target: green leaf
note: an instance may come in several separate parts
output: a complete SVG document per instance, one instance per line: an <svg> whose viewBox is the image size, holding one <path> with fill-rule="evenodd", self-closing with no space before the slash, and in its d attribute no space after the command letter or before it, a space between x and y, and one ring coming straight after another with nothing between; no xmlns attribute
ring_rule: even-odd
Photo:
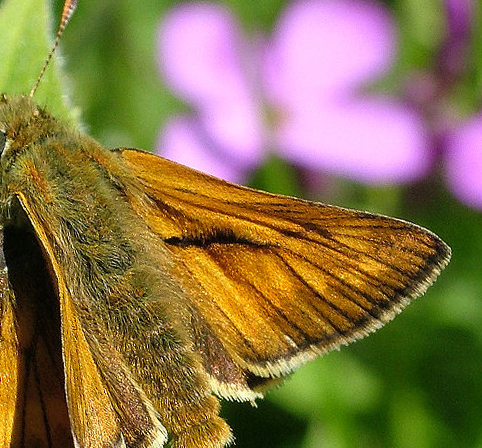
<svg viewBox="0 0 482 448"><path fill-rule="evenodd" d="M51 29L50 10L51 6L47 0L5 0L0 7L0 92L10 95L28 95L38 76L45 60L52 46L54 34ZM58 58L54 57L46 72L34 97L37 103L45 107L56 116L73 121L74 115L71 109L67 106L63 92Z"/></svg>

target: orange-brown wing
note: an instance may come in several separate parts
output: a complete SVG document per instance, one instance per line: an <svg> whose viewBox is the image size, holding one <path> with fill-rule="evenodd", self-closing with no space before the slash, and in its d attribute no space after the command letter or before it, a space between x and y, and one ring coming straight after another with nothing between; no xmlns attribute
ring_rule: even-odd
<svg viewBox="0 0 482 448"><path fill-rule="evenodd" d="M450 258L450 248L434 234L420 227L400 220L257 191L228 183L141 151L124 149L119 151L127 167L140 182L148 197L141 200L127 189L128 200L153 231L163 239L179 262L179 276L190 289L188 276L197 284L190 295L193 305L206 324L200 338L215 358L216 349L228 351L215 363L218 368L224 360L230 359L244 370L261 377L277 377L288 373L309 359L362 337L389 321L414 298L424 293ZM221 383L218 393L236 398L247 398L233 390L225 392ZM222 383L229 383L228 372L219 375L212 368L210 373ZM210 328L217 338L208 335Z"/></svg>

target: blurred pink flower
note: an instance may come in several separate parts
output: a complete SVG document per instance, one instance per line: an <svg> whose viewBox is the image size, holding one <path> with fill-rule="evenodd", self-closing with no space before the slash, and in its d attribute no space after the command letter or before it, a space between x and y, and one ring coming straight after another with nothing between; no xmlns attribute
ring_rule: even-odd
<svg viewBox="0 0 482 448"><path fill-rule="evenodd" d="M472 207L482 209L482 111L461 123L454 125L449 122L447 126L448 130L443 133L443 142L444 164L448 186L457 198ZM445 0L447 19L447 36L441 50L439 82L442 86L455 84L459 77L466 72L472 27L472 22L474 18L474 0Z"/></svg>
<svg viewBox="0 0 482 448"><path fill-rule="evenodd" d="M389 13L381 4L367 0L299 0L288 5L270 37L245 38L228 9L213 3L185 3L174 8L166 17L159 34L159 64L164 77L171 89L192 107L193 113L171 119L159 137L158 151L166 157L233 182L243 182L248 174L261 163L268 152L276 153L301 167L317 172L329 172L367 183L396 183L413 181L427 174L436 161L443 161L449 187L459 199L474 207L482 207L482 113L460 123L449 104L452 89L466 72L473 16L473 0L445 0L447 31L432 69L421 76L407 80L410 103L378 94L364 92L365 87L385 74L392 64L396 49L395 28Z"/></svg>
<svg viewBox="0 0 482 448"><path fill-rule="evenodd" d="M457 198L470 206L477 208L482 209L482 113L473 117L458 127L451 131L446 139L445 168L448 185Z"/></svg>
<svg viewBox="0 0 482 448"><path fill-rule="evenodd" d="M421 78L412 80L410 86L412 90L411 95L415 107L424 118L430 138L430 145L427 150L437 155L443 167L448 187L458 199L470 206L482 209L482 112L462 120L457 106L453 100L453 92L460 88L459 82L466 82L467 69L470 69L468 56L470 48L472 27L474 18L474 0L445 0L446 32L435 60L434 67Z"/></svg>
<svg viewBox="0 0 482 448"><path fill-rule="evenodd" d="M424 124L420 116L400 101L380 95L361 93L364 86L383 76L392 64L395 51L395 30L388 11L375 1L353 0L301 0L290 4L281 16L272 36L268 39L257 38L250 41L245 37L228 11L220 5L207 3L185 3L174 8L166 17L159 34L159 60L162 73L170 88L193 108L193 114L175 118L168 122L159 139L159 152L166 157L235 182L242 182L247 174L261 162L268 151L279 153L297 165L313 170L328 171L368 183L406 182L418 178L427 172L431 161Z"/></svg>
<svg viewBox="0 0 482 448"><path fill-rule="evenodd" d="M444 3L446 15L446 35L440 52L439 61L439 70L441 72L441 77L452 81L466 69L470 35L472 28L472 20L474 20L474 4L473 0L445 0Z"/></svg>

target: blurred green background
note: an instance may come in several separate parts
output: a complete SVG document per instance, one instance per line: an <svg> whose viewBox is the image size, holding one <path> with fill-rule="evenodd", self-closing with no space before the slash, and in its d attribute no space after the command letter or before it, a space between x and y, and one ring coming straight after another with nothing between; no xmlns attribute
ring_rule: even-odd
<svg viewBox="0 0 482 448"><path fill-rule="evenodd" d="M396 320L368 338L309 364L301 369L278 390L271 392L254 410L249 404L223 403L223 412L234 431L238 447L251 448L440 447L482 447L482 282L481 278L482 244L482 213L458 202L446 188L440 174L402 187L368 187L342 179L330 178L330 188L309 193L311 199L388 214L412 221L429 228L441 236L453 249L452 262L427 294L407 308ZM64 68L64 81L72 104L78 109L87 132L107 146L127 146L152 149L165 118L185 108L163 85L156 67L156 32L164 12L176 3L171 1L80 0L78 9L64 36L61 46ZM400 28L401 53L389 82L396 87L397 80L410 69L422 69L430 65L443 36L445 24L441 0L394 0L385 2L391 8ZM256 2L226 0L247 31L263 30L269 32L286 2L275 0ZM274 191L295 192L304 195L302 174L282 161L274 160L261 167L250 185ZM482 79L482 52L473 51L470 73L462 83L457 102L462 110L475 111L480 103ZM482 33L481 21L476 24L474 49ZM54 5L54 17L60 17L61 1Z"/></svg>

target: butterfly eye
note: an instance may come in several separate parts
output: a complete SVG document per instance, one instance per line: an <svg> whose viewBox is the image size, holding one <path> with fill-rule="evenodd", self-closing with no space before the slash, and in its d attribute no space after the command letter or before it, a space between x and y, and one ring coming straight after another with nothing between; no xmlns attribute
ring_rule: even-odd
<svg viewBox="0 0 482 448"><path fill-rule="evenodd" d="M6 138L6 134L4 132L0 131L0 154L2 154L5 148L7 139Z"/></svg>

